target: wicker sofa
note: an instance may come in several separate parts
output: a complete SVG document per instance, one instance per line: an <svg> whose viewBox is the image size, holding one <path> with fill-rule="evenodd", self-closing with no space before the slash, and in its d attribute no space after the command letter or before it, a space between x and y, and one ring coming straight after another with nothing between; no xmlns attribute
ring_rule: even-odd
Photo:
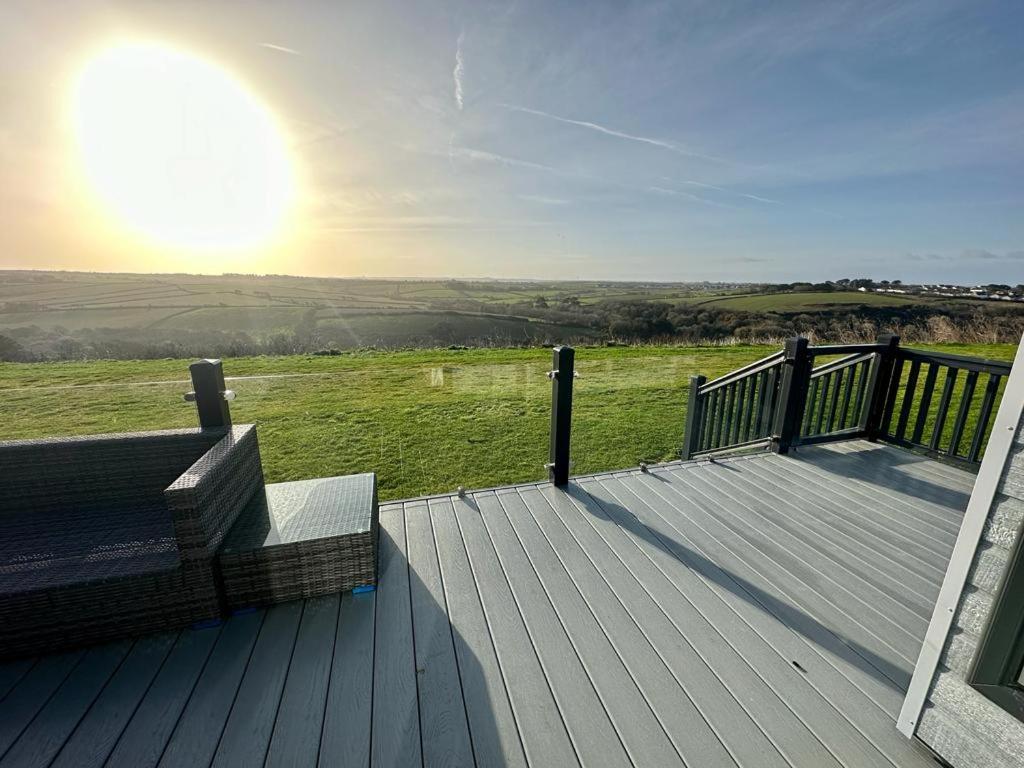
<svg viewBox="0 0 1024 768"><path fill-rule="evenodd" d="M218 429L189 429L70 438L0 442L0 657L10 657L87 644L109 638L183 626L218 618L222 607L214 566L217 549L238 515L263 482L255 425L239 425Z"/></svg>

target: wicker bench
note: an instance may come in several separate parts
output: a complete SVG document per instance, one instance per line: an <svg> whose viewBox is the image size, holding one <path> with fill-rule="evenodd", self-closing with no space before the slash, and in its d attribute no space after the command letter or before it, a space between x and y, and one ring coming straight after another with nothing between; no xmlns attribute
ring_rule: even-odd
<svg viewBox="0 0 1024 768"><path fill-rule="evenodd" d="M376 579L376 550L378 526L378 509L375 474L365 474L267 485L264 492L254 497L230 531L219 554L219 563L226 603L231 610L375 585Z"/></svg>
<svg viewBox="0 0 1024 768"><path fill-rule="evenodd" d="M216 552L241 510L263 484L256 432L252 424L213 430L191 429L0 443L0 656L7 657L87 644L115 637L173 628L220 617L222 606L213 569Z"/></svg>

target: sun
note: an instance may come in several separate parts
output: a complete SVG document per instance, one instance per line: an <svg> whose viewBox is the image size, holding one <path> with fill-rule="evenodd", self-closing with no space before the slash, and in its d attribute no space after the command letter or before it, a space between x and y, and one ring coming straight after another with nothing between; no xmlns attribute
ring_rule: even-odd
<svg viewBox="0 0 1024 768"><path fill-rule="evenodd" d="M92 194L127 228L159 245L192 250L239 249L268 244L279 233L294 198L294 175L284 140L269 110L226 71L200 58L160 44L132 42L110 46L89 60L76 78L71 98L73 129L82 171Z"/></svg>

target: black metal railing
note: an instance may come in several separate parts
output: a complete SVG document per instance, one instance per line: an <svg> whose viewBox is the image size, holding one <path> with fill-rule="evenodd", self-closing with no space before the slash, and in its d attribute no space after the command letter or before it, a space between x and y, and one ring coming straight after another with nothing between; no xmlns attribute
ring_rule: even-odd
<svg viewBox="0 0 1024 768"><path fill-rule="evenodd" d="M945 459L974 465L980 462L1006 378L1011 370L1011 363L900 348L897 354L880 424L879 438L895 444L921 450Z"/></svg>
<svg viewBox="0 0 1024 768"><path fill-rule="evenodd" d="M869 351L851 353L813 368L810 377L809 391L805 405L798 440L799 444L809 444L862 433L866 428L872 372L877 352L875 348ZM810 348L814 356L823 356L818 348Z"/></svg>
<svg viewBox="0 0 1024 768"><path fill-rule="evenodd" d="M710 382L703 376L692 376L687 414L686 440L683 452L684 459L711 452L727 449L734 450L763 443L772 433L779 395L782 370L784 365L784 352L778 352Z"/></svg>
<svg viewBox="0 0 1024 768"><path fill-rule="evenodd" d="M1010 363L901 348L898 337L887 333L874 343L812 346L802 337L788 340L783 350L712 381L692 376L682 459L763 446L784 454L794 446L865 437L920 450L935 456L971 466L979 464Z"/></svg>

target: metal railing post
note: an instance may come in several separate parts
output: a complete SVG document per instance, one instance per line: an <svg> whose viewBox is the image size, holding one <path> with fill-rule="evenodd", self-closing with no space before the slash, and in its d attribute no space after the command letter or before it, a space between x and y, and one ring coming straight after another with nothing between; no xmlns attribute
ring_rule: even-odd
<svg viewBox="0 0 1024 768"><path fill-rule="evenodd" d="M881 347L873 362L868 385L868 401L863 410L861 428L869 440L876 440L881 432L887 401L889 400L896 360L898 355L900 336L893 334L880 334L875 342ZM894 384L898 387L899 381Z"/></svg>
<svg viewBox="0 0 1024 768"><path fill-rule="evenodd" d="M707 379L704 375L695 375L690 377L690 389L687 410L683 446L681 452L681 460L689 460L694 452L699 449L699 427L701 423L701 414L704 404L700 397L700 388L706 383Z"/></svg>
<svg viewBox="0 0 1024 768"><path fill-rule="evenodd" d="M812 358L808 351L808 339L801 337L794 337L786 340L785 344L778 404L771 443L771 451L785 455L798 439L806 405L806 400L813 364Z"/></svg>
<svg viewBox="0 0 1024 768"><path fill-rule="evenodd" d="M193 388L192 392L186 395L186 399L196 403L200 427L204 429L230 426L232 422L229 407L229 400L233 399L234 393L226 388L221 359L206 359L195 362L189 366Z"/></svg>
<svg viewBox="0 0 1024 768"><path fill-rule="evenodd" d="M570 461L570 442L574 368L574 348L567 346L558 346L553 348L552 369L548 375L552 382L552 399L550 437L550 459L547 466L551 482L556 486L564 486L568 484Z"/></svg>

